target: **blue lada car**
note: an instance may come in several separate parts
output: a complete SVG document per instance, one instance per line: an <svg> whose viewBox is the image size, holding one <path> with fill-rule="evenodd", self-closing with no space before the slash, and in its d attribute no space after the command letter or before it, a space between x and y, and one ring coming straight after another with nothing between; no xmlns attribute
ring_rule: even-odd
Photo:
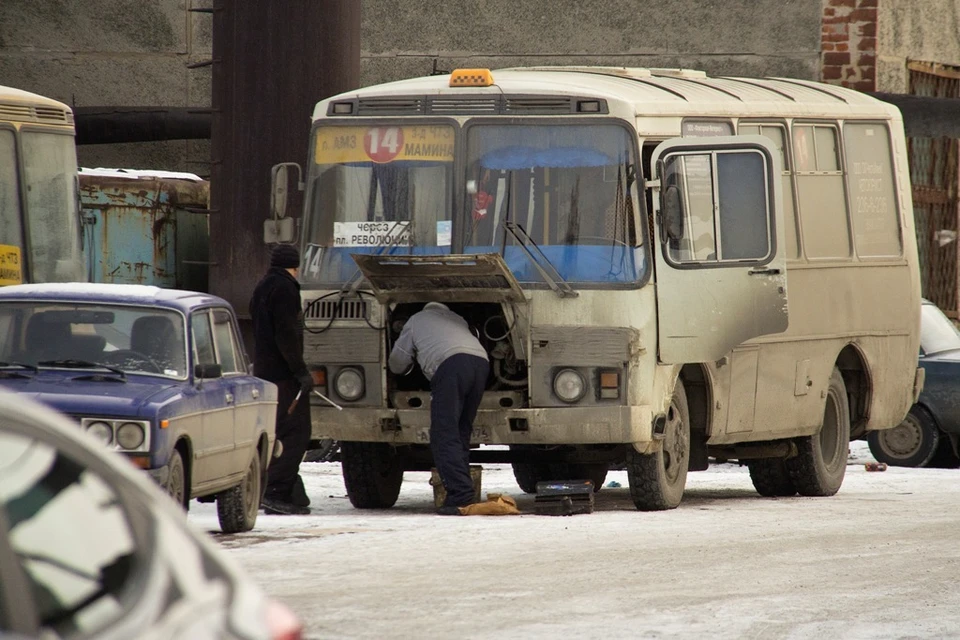
<svg viewBox="0 0 960 640"><path fill-rule="evenodd" d="M229 533L253 529L268 465L274 453L277 386L251 375L233 309L225 300L207 294L145 286L71 283L8 286L0 289L0 385L44 403L73 418L84 429L149 473L185 509L192 498L216 503L222 530Z"/></svg>

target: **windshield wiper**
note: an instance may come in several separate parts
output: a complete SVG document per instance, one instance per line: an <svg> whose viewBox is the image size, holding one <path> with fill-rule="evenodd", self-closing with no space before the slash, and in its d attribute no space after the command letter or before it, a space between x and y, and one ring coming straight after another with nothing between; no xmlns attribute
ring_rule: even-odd
<svg viewBox="0 0 960 640"><path fill-rule="evenodd" d="M504 220L503 225L506 231L510 232L530 259L533 265L555 293L560 297L578 297L578 292L572 289L552 263L535 242L519 224L511 220ZM548 267L549 271L539 262L530 249L531 245Z"/></svg>
<svg viewBox="0 0 960 640"><path fill-rule="evenodd" d="M98 368L107 370L120 376L121 378L126 379L126 375L124 371L120 369L91 361L76 359L62 359L58 360L47 360L38 362L38 366L51 367L78 368Z"/></svg>
<svg viewBox="0 0 960 640"><path fill-rule="evenodd" d="M31 370L35 373L39 373L39 370L37 366L14 361L7 362L5 361L0 361L0 367L18 367Z"/></svg>

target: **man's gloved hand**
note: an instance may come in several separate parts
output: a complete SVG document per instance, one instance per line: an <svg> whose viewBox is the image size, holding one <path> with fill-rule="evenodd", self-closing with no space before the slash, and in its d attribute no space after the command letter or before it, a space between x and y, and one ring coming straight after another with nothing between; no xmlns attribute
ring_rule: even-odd
<svg viewBox="0 0 960 640"><path fill-rule="evenodd" d="M300 383L301 391L308 394L310 393L314 386L314 381L312 375L308 374L303 374L297 377L298 382Z"/></svg>

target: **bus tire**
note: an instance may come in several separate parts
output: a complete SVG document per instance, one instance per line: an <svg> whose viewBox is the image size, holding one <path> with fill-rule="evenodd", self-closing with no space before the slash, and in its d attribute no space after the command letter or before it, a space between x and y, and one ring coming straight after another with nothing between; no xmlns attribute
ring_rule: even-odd
<svg viewBox="0 0 960 640"><path fill-rule="evenodd" d="M384 443L360 442L340 442L342 474L348 497L352 505L358 509L385 509L393 506L398 498L403 478L403 469L392 447Z"/></svg>
<svg viewBox="0 0 960 640"><path fill-rule="evenodd" d="M536 486L539 481L546 480L546 465L531 463L513 462L512 465L514 476L518 485L523 492L529 494L535 494L537 490Z"/></svg>
<svg viewBox="0 0 960 640"><path fill-rule="evenodd" d="M643 511L663 510L676 508L682 500L689 465L690 451L690 426L688 405L683 382L678 378L673 393L667 415L665 432L660 451L652 454L640 454L632 447L628 449L626 460L630 493L637 509Z"/></svg>
<svg viewBox="0 0 960 640"><path fill-rule="evenodd" d="M811 497L824 497L833 495L839 490L844 478L849 449L850 421L849 407L845 384L838 368L834 367L828 386L822 423L817 433L796 440L798 452L796 456L786 459L786 466L790 476L800 495Z"/></svg>
<svg viewBox="0 0 960 640"><path fill-rule="evenodd" d="M751 480L757 492L763 497L789 497L797 494L797 489L792 480L786 467L785 460L781 458L765 458L745 461L748 467Z"/></svg>
<svg viewBox="0 0 960 640"><path fill-rule="evenodd" d="M923 406L914 405L901 423L892 429L869 432L867 438L869 449L876 460L892 466L907 467L927 467L937 454L943 436L930 413Z"/></svg>
<svg viewBox="0 0 960 640"><path fill-rule="evenodd" d="M512 462L514 476L518 485L525 493L533 494L537 492L537 483L543 481L590 480L594 487L594 493L602 488L609 466L605 463L588 464L584 463L555 463L545 464Z"/></svg>

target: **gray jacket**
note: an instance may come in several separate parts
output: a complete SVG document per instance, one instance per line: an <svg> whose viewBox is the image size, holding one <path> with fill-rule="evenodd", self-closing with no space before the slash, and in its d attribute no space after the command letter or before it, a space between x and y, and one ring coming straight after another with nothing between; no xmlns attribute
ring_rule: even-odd
<svg viewBox="0 0 960 640"><path fill-rule="evenodd" d="M404 326L398 339L393 348L389 358L389 369L396 374L401 374L409 370L415 358L429 381L437 370L446 359L456 354L469 354L488 360L487 355L479 341L471 332L467 323L463 318L440 303L429 303L425 309L413 315Z"/></svg>

